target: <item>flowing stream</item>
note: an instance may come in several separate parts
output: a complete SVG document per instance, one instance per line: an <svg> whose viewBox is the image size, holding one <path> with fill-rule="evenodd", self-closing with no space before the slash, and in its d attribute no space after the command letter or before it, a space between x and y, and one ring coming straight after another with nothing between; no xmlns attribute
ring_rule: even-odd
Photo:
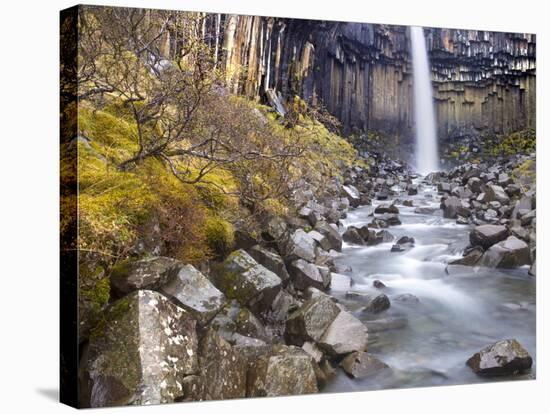
<svg viewBox="0 0 550 414"><path fill-rule="evenodd" d="M344 291L331 293L368 326L375 326L373 319L392 319L398 328L374 332L378 329L369 329L369 342L368 351L389 365L390 369L364 379L352 379L340 370L323 392L334 392L472 383L496 380L477 376L464 364L468 358L485 346L502 339L515 338L526 348L535 361L535 279L529 276L527 267L510 270L464 267L460 267L458 272L446 273L446 262L461 256L461 252L468 243L470 227L442 217L436 187L421 185L416 196L402 195L403 199L413 199L415 206L434 207L433 214L414 214L415 207L404 207L398 200L399 216L403 224L387 229L397 238L405 235L414 237L416 244L411 250L398 253L390 251L393 242L368 247L344 244L343 255L337 262L352 267L352 295ZM369 223L372 219L371 213L376 205L392 203L392 199L384 202L373 201L373 206L364 206L350 212L343 224L359 226ZM376 315L365 314L362 310L371 297L384 292L392 302L389 309ZM401 294L414 294L420 302L397 300ZM375 289L372 282L378 279L385 284L385 288ZM535 366L530 373L519 378L534 378Z"/></svg>
<svg viewBox="0 0 550 414"><path fill-rule="evenodd" d="M416 146L415 152L416 158L416 169L421 173L425 174L439 170L435 115L433 100L433 93L430 72L430 68L423 28L414 26L410 28L411 32L411 40L413 63L413 80Z"/></svg>

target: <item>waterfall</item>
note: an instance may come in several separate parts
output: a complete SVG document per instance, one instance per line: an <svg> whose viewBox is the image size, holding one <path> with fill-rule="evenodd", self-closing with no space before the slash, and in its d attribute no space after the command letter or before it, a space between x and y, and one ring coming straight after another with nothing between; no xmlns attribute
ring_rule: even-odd
<svg viewBox="0 0 550 414"><path fill-rule="evenodd" d="M430 72L430 68L423 29L422 27L410 27L411 36L413 67L414 105L415 121L416 147L415 149L416 167L418 172L425 174L439 170L436 126Z"/></svg>

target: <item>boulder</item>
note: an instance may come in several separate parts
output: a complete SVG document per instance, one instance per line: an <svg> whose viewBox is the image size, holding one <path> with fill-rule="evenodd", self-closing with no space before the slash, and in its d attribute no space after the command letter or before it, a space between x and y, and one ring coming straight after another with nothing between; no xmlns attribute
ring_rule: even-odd
<svg viewBox="0 0 550 414"><path fill-rule="evenodd" d="M407 186L407 194L410 196L419 194L418 193L418 186L412 184Z"/></svg>
<svg viewBox="0 0 550 414"><path fill-rule="evenodd" d="M288 227L286 222L284 218L277 216L275 216L270 218L266 224L264 229L262 232L262 236L266 241L273 242L279 242L285 239L288 231Z"/></svg>
<svg viewBox="0 0 550 414"><path fill-rule="evenodd" d="M403 236L397 240L396 244L392 245L391 252L401 252L409 250L413 247L414 247L415 242L414 238L407 236Z"/></svg>
<svg viewBox="0 0 550 414"><path fill-rule="evenodd" d="M367 240L367 245L376 245L382 243L388 243L393 241L394 237L389 231L385 230L382 230L370 235L368 241Z"/></svg>
<svg viewBox="0 0 550 414"><path fill-rule="evenodd" d="M343 240L347 242L348 243L360 245L364 245L365 243L364 239L363 238L360 234L357 228L353 226L349 226L343 234Z"/></svg>
<svg viewBox="0 0 550 414"><path fill-rule="evenodd" d="M156 404L173 402L183 396L182 381L186 376L196 374L199 370L197 351L196 321L188 312L174 304L160 293L148 290L137 290L111 304L105 311L101 322L92 332L90 337L88 363L91 392L90 406L95 407Z"/></svg>
<svg viewBox="0 0 550 414"><path fill-rule="evenodd" d="M530 369L533 361L529 354L517 340L513 339L499 341L484 348L470 358L466 363L476 374L489 376L510 375L520 373Z"/></svg>
<svg viewBox="0 0 550 414"><path fill-rule="evenodd" d="M397 214L385 213L384 214L380 216L380 219L384 221L390 226L398 225L402 224Z"/></svg>
<svg viewBox="0 0 550 414"><path fill-rule="evenodd" d="M531 264L531 260L529 246L523 241L514 236L510 236L505 240L491 246L483 255L478 264L481 266L503 268L512 268Z"/></svg>
<svg viewBox="0 0 550 414"><path fill-rule="evenodd" d="M277 275L283 282L287 281L290 277L283 260L280 255L273 252L258 245L255 245L248 250L248 253L260 264L269 270Z"/></svg>
<svg viewBox="0 0 550 414"><path fill-rule="evenodd" d="M369 228L379 229L388 228L389 226L388 222L387 221L380 218L374 218L368 225Z"/></svg>
<svg viewBox="0 0 550 414"><path fill-rule="evenodd" d="M213 270L214 284L230 299L236 299L241 305L249 307L252 311L259 312L269 308L274 299L281 288L282 281L277 275L258 263L244 250L238 250L231 253L224 262L216 266Z"/></svg>
<svg viewBox="0 0 550 414"><path fill-rule="evenodd" d="M379 294L369 302L363 311L369 313L379 313L386 310L390 307L390 301L386 294Z"/></svg>
<svg viewBox="0 0 550 414"><path fill-rule="evenodd" d="M482 182L480 178L476 177L473 177L468 180L468 186L473 193L480 193L481 191Z"/></svg>
<svg viewBox="0 0 550 414"><path fill-rule="evenodd" d="M202 392L201 398L196 398L196 395L191 395L187 398L206 400L214 400L238 398L244 398L246 394L247 362L240 352L234 348L214 331L210 329L200 342L199 353L200 378L202 383L200 388Z"/></svg>
<svg viewBox="0 0 550 414"><path fill-rule="evenodd" d="M358 207L360 204L360 194L358 190L352 185L344 185L343 187L342 185L343 195L349 200L350 206L354 207Z"/></svg>
<svg viewBox="0 0 550 414"><path fill-rule="evenodd" d="M389 368L389 366L372 355L365 352L353 352L344 358L340 364L346 373L353 378L365 378L372 375Z"/></svg>
<svg viewBox="0 0 550 414"><path fill-rule="evenodd" d="M330 355L335 357L353 352L366 350L368 338L367 327L359 320L350 313L345 311L341 311L328 327L318 342L319 347Z"/></svg>
<svg viewBox="0 0 550 414"><path fill-rule="evenodd" d="M311 357L306 352L299 348L279 345L275 347L273 351L267 354L260 356L253 361L249 369L247 389L247 397L294 395L308 394L318 392L317 381L314 366L314 362Z"/></svg>
<svg viewBox="0 0 550 414"><path fill-rule="evenodd" d="M140 289L157 290L171 280L175 275L182 264L176 260L168 257L158 256L136 261L125 261L120 263L113 267L110 277L110 282L111 288L116 297L121 297L129 293Z"/></svg>
<svg viewBox="0 0 550 414"><path fill-rule="evenodd" d="M184 265L179 271L175 277L167 284L161 287L160 291L166 296L174 299L177 304L193 315L201 326L206 325L220 310L226 302L225 297L204 275L191 265Z"/></svg>
<svg viewBox="0 0 550 414"><path fill-rule="evenodd" d="M340 252L342 251L342 237L338 231L337 227L334 227L325 221L319 221L315 226L315 230L320 233L327 238L330 244L330 248Z"/></svg>
<svg viewBox="0 0 550 414"><path fill-rule="evenodd" d="M288 259L289 260L303 259L309 262L313 262L315 259L315 246L316 242L311 236L302 229L297 229L290 237L285 244L284 252Z"/></svg>
<svg viewBox="0 0 550 414"><path fill-rule="evenodd" d="M399 210L398 207L392 204L380 204L374 209L374 213L377 214L383 214L387 213L394 214L399 214Z"/></svg>
<svg viewBox="0 0 550 414"><path fill-rule="evenodd" d="M246 308L241 308L237 313L234 320L237 333L246 337L254 338L259 339L264 342L271 342L271 336L268 332L262 321Z"/></svg>
<svg viewBox="0 0 550 414"><path fill-rule="evenodd" d="M317 265L307 262L301 258L290 263L288 269L290 273L292 282L295 288L303 291L309 287L313 287L324 290L330 285L330 272L322 272Z"/></svg>
<svg viewBox="0 0 550 414"><path fill-rule="evenodd" d="M289 343L300 346L305 342L310 341L317 342L322 336L328 327L340 312L340 308L326 295L320 295L309 300L299 309L292 314L290 316L286 322L286 326L285 335Z"/></svg>
<svg viewBox="0 0 550 414"><path fill-rule="evenodd" d="M386 287L386 285L382 282L379 280L374 280L373 283L373 287L378 288L376 289L381 289Z"/></svg>
<svg viewBox="0 0 550 414"><path fill-rule="evenodd" d="M476 247L467 251L462 258L451 261L448 265L454 265L473 266L479 261L483 254L483 248L480 246L476 246Z"/></svg>
<svg viewBox="0 0 550 414"><path fill-rule="evenodd" d="M465 217L470 216L470 210L466 206L462 200L455 196L451 196L443 200L441 204L441 208L443 209L443 217L445 218L456 219L458 215Z"/></svg>
<svg viewBox="0 0 550 414"><path fill-rule="evenodd" d="M281 290L276 297L273 302L269 311L269 319L278 322L285 322L289 315L299 308L301 304L297 299L285 290Z"/></svg>
<svg viewBox="0 0 550 414"><path fill-rule="evenodd" d="M502 204L508 204L510 200L509 196L507 194L501 186L495 185L487 185L485 191L485 195L484 202L498 201Z"/></svg>
<svg viewBox="0 0 550 414"><path fill-rule="evenodd" d="M332 246L328 238L322 234L315 230L311 230L308 234L309 234L309 236L313 238L321 248L327 251L331 249L333 247Z"/></svg>
<svg viewBox="0 0 550 414"><path fill-rule="evenodd" d="M486 249L499 242L506 239L509 235L509 231L505 226L501 225L496 225L489 224L485 225L476 226L470 233L470 242L472 246L480 246L485 249Z"/></svg>

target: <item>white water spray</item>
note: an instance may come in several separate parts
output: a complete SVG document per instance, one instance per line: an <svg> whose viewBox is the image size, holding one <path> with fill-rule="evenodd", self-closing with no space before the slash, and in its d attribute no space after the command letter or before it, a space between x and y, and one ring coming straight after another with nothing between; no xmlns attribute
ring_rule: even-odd
<svg viewBox="0 0 550 414"><path fill-rule="evenodd" d="M439 170L438 154L435 117L433 101L433 94L430 73L430 69L424 34L422 27L410 27L411 37L413 64L414 107L416 130L416 167L419 173L425 174Z"/></svg>

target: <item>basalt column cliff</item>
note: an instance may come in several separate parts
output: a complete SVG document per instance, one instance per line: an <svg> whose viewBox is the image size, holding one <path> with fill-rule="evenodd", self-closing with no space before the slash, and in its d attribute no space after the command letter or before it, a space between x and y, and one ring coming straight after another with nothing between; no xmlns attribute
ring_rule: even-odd
<svg viewBox="0 0 550 414"><path fill-rule="evenodd" d="M407 139L413 135L412 74L409 30L405 26L311 21L230 15L220 17L218 22L223 40L224 59L232 91L271 102L277 96L285 100L296 94L313 104L320 103L341 121L346 133L373 130ZM535 127L535 56L536 42L535 35L452 29L426 29L427 45L430 59L439 138L445 139L482 131L500 133Z"/></svg>

